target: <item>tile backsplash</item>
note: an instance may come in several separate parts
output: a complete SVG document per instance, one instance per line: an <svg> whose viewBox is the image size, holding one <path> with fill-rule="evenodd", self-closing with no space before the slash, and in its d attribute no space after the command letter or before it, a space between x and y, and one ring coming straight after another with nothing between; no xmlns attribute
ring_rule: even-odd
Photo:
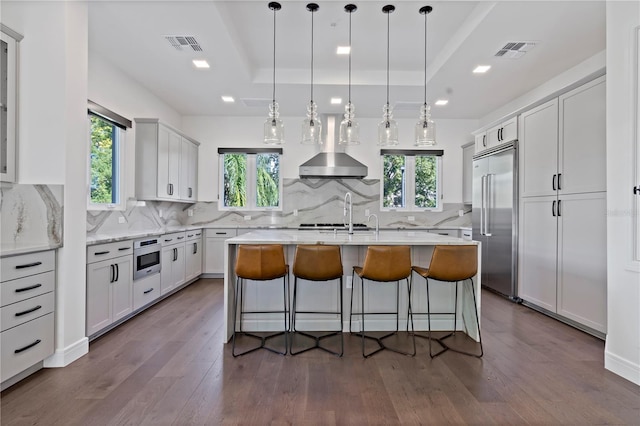
<svg viewBox="0 0 640 426"><path fill-rule="evenodd" d="M380 200L379 179L283 179L283 211L249 211L219 210L216 202L201 202L193 204L147 201L143 203L130 200L124 212L94 211L87 214L87 235L104 234L119 234L131 231L151 230L173 226L188 225L208 227L221 226L273 226L294 227L301 223L341 223L343 219L344 196L347 191L352 193L354 223L367 223L365 211L378 216L380 227L392 228L403 227L450 227L471 226L471 206L455 203L445 203L441 212L380 212ZM190 209L194 215L187 215Z"/></svg>

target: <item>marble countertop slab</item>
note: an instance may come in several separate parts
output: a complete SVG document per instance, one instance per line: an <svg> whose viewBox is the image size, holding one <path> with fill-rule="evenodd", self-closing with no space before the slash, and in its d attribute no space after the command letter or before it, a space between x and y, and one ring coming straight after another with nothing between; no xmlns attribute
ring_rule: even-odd
<svg viewBox="0 0 640 426"><path fill-rule="evenodd" d="M41 242L17 242L5 243L3 242L0 246L0 257L4 257L22 254L25 254L55 249L62 247L64 245L61 243Z"/></svg>

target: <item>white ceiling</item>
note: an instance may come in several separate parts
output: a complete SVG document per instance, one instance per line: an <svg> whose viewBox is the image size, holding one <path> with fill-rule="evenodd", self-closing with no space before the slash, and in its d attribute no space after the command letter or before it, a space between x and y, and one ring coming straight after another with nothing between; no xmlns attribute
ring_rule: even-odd
<svg viewBox="0 0 640 426"><path fill-rule="evenodd" d="M449 99L449 105L433 108L434 118L480 118L605 48L605 1L499 1L443 1L429 2L395 1L396 11L390 15L390 104L402 103L395 112L396 117L417 117L424 92L424 16L417 11L424 5L431 5L434 11L428 15L427 99L430 103L439 98ZM266 116L266 106L272 95L273 49L273 13L264 1L110 1L89 2L89 48L125 72L183 115ZM386 95L386 46L387 16L380 9L389 2L359 1L357 11L352 14L352 99L359 117L381 117ZM281 1L282 9L276 13L276 98L284 116L303 116L310 96L311 13L306 10L307 1ZM320 7L314 15L314 98L321 113L341 113L344 107L328 104L331 97L347 98L348 57L335 55L336 46L348 44L348 14L343 10L348 1L316 1ZM513 41L535 41L537 46L518 60L493 56L506 43ZM164 35L193 35L203 48L202 52L178 51L165 40ZM493 66L486 75L473 75L472 69L481 63ZM207 70L196 70L191 59L206 59L212 67ZM260 99L259 106L247 107L241 99ZM235 104L222 103L221 95L232 95L236 100Z"/></svg>

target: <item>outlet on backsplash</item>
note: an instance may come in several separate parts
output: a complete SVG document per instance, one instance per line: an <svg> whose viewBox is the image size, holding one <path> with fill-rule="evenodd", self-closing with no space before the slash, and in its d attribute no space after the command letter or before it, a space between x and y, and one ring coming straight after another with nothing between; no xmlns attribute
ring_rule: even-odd
<svg viewBox="0 0 640 426"><path fill-rule="evenodd" d="M245 221L249 221L251 220L251 216L249 215L245 215L244 218Z"/></svg>
<svg viewBox="0 0 640 426"><path fill-rule="evenodd" d="M194 212L193 209L189 209L188 208L187 213L189 217L193 217Z"/></svg>
<svg viewBox="0 0 640 426"><path fill-rule="evenodd" d="M408 221L415 221L415 216L408 216Z"/></svg>
<svg viewBox="0 0 640 426"><path fill-rule="evenodd" d="M118 219L118 223L120 224L124 224L126 222L125 217L121 216L119 216Z"/></svg>

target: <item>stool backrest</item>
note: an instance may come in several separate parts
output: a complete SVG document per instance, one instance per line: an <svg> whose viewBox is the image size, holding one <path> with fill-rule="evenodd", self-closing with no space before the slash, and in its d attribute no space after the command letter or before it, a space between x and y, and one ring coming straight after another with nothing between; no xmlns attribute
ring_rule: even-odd
<svg viewBox="0 0 640 426"><path fill-rule="evenodd" d="M362 277L376 281L397 281L409 277L411 273L411 252L409 246L369 246L366 255L362 270Z"/></svg>
<svg viewBox="0 0 640 426"><path fill-rule="evenodd" d="M285 263L283 245L239 245L238 248L235 269L236 276L246 279L259 280L268 280L282 277L287 274L287 268Z"/></svg>
<svg viewBox="0 0 640 426"><path fill-rule="evenodd" d="M477 245L436 245L431 260L428 271L428 277L442 281L459 281L471 278L477 274Z"/></svg>
<svg viewBox="0 0 640 426"><path fill-rule="evenodd" d="M293 272L294 276L304 279L316 281L333 280L341 277L343 273L343 269L341 261L340 246L322 245L298 245L296 249L295 259L293 267Z"/></svg>

